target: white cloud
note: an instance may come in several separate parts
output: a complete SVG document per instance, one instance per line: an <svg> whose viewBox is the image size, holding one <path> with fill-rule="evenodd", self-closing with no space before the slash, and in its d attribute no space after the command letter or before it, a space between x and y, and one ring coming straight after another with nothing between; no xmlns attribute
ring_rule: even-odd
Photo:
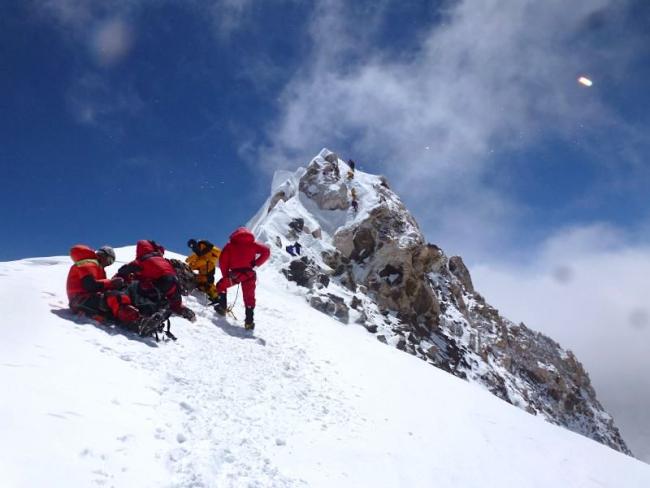
<svg viewBox="0 0 650 488"><path fill-rule="evenodd" d="M648 298L650 270L650 245L630 244L635 238L618 229L605 224L565 229L548 239L527 265L517 266L494 262L476 266L472 270L473 281L486 299L514 321L524 321L527 325L552 337L565 347L573 350L589 372L599 397L607 409L613 414L632 450L644 460L650 461L650 305Z"/></svg>

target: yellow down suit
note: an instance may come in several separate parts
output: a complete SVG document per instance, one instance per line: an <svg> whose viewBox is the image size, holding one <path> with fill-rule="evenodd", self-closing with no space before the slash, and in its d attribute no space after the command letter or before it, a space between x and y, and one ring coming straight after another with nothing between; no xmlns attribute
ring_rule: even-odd
<svg viewBox="0 0 650 488"><path fill-rule="evenodd" d="M197 276L197 280L199 284L199 289L203 290L211 299L216 299L217 293L215 283L215 270L222 250L207 241L199 241L194 249L194 253L189 256L186 260L187 263L192 270L198 272Z"/></svg>

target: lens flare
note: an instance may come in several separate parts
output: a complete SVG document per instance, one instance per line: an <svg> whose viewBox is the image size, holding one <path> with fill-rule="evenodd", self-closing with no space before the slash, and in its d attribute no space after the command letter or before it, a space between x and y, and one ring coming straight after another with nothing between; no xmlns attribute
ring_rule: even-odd
<svg viewBox="0 0 650 488"><path fill-rule="evenodd" d="M581 84L587 87L591 87L593 84L592 80L589 79L589 78L582 76L580 77L579 77L577 81Z"/></svg>

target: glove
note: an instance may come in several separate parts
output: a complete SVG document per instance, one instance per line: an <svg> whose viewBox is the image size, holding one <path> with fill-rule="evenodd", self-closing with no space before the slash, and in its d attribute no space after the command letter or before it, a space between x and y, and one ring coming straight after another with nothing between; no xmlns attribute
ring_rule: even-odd
<svg viewBox="0 0 650 488"><path fill-rule="evenodd" d="M119 277L115 277L110 280L111 285L111 289L118 290L124 289L126 286L125 280L123 278Z"/></svg>

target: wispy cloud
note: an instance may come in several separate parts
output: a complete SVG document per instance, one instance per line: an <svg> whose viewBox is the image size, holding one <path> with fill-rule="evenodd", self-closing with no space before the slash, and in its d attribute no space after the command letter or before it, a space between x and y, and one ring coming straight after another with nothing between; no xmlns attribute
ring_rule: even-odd
<svg viewBox="0 0 650 488"><path fill-rule="evenodd" d="M228 40L232 34L246 24L248 19L248 13L255 0L213 0L206 2L198 2L199 8L206 8L212 19L216 35L222 40Z"/></svg>
<svg viewBox="0 0 650 488"><path fill-rule="evenodd" d="M31 0L33 10L39 14L48 17L57 22L71 34L81 37L93 37L92 31L98 31L98 35L102 35L102 29L106 30L108 26L101 25L109 21L108 28L112 19L118 19L127 23L133 20L135 16L144 9L151 9L161 6L167 3L156 0L113 0L109 2L102 0ZM179 2L179 6L192 9L209 20L215 28L214 32L220 40L228 40L229 36L243 26L246 22L249 10L255 4L255 0L189 0L185 2ZM112 25L112 32L104 32L103 36L109 34L111 38L121 37L121 33L117 32L116 25Z"/></svg>
<svg viewBox="0 0 650 488"><path fill-rule="evenodd" d="M113 119L117 117L137 115L144 107L144 103L137 91L132 84L124 83L117 87L111 84L101 75L90 72L77 78L68 89L67 102L70 112L77 122L85 125L92 126L107 130L114 131L114 126L120 126Z"/></svg>

